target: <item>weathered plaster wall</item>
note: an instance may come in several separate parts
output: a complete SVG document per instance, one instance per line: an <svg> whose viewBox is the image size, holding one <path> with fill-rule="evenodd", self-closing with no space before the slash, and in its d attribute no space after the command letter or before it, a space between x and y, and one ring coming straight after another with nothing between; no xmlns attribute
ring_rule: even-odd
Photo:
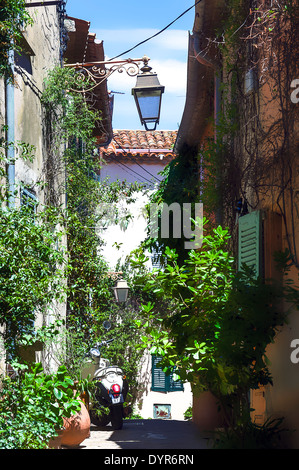
<svg viewBox="0 0 299 470"><path fill-rule="evenodd" d="M28 27L23 33L28 45L27 53L20 56L16 55L15 59L16 63L15 68L16 83L15 92L15 135L16 141L25 142L35 147L35 157L32 163L16 160L16 186L22 184L35 191L39 201L43 202L44 197L42 187L36 184L45 179L44 167L45 153L43 136L44 128L42 109L40 99L44 84L44 80L51 69L59 64L60 58L60 34L58 17L56 6L46 7L42 6L37 8L30 8L30 14L34 21L33 25Z"/></svg>
<svg viewBox="0 0 299 470"><path fill-rule="evenodd" d="M287 276L281 276L278 280L273 255L276 250L286 251L290 247L288 241L296 248L298 258L299 236L298 200L297 191L299 181L298 172L298 156L295 151L298 146L298 125L292 129L289 122L288 133L288 140L290 144L290 152L288 156L286 145L282 156L278 153L283 145L284 134L283 129L279 127L283 121L281 111L280 102L274 97L275 82L268 81L259 89L260 109L260 120L266 133L272 127L277 130L266 141L262 154L265 160L270 158L273 162L271 170L265 179L265 185L269 190L258 193L259 201L258 209L264 211L264 230L267 225L267 213L275 213L276 222L271 224L268 236L264 236L265 264L267 278L273 278L285 283L289 280L294 281L294 286L298 286L298 268L292 267ZM270 370L273 380L273 386L267 386L257 401L257 414L264 415L263 420L273 417L285 417L284 427L292 431L285 435L286 445L290 445L295 448L299 448L299 362L295 362L291 356L296 347L291 347L292 341L297 339L299 344L299 313L293 305L282 302L282 307L288 314L288 323L279 329L274 343L269 345L267 349L267 356L270 361ZM279 164L276 169L274 166L275 160L268 147L272 140L273 152L277 151ZM286 199L282 199L282 189L287 182L284 193ZM279 230L280 243L275 245ZM281 207L283 209L285 222L280 211ZM279 197L280 207L276 204ZM272 253L268 248L272 246ZM299 355L297 351L297 355L299 361Z"/></svg>

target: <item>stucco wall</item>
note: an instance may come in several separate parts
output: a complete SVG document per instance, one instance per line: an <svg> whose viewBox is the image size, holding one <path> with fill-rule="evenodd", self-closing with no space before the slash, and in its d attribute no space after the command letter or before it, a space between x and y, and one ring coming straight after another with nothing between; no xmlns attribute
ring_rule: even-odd
<svg viewBox="0 0 299 470"><path fill-rule="evenodd" d="M265 418L278 417L284 417L284 427L291 431L285 435L285 443L295 448L299 448L299 359L299 355L291 345L293 340L298 340L297 349L299 344L299 313L294 306L283 301L282 306L285 312L288 312L288 323L279 329L274 343L269 345L267 349L267 356L270 362L270 370L273 380L273 385L265 387L264 405L260 399L261 407L265 406ZM281 221L281 245L279 249L283 251L290 248L289 242L297 251L298 257L299 237L299 224L298 213L299 203L296 189L299 183L298 172L298 160L296 156L296 148L298 144L298 123L293 129L289 126L290 155L281 158L280 166L275 171L273 167L273 175L269 174L269 189L264 195L260 195L260 209L272 211L279 214L283 206L284 218L280 215ZM281 107L277 100L273 98L273 90L276 84L270 80L259 90L261 111L260 117L266 132L275 123L280 122L281 116ZM298 288L298 268L293 266L287 276L281 276L280 280L286 284L291 279ZM288 171L288 164L292 170L292 180L287 181L289 185L284 194L284 202L281 197L283 185L282 180L283 171ZM274 151L283 145L283 130L273 135ZM266 249L276 236L275 226L271 238L264 241ZM264 148L265 157L269 155L268 148ZM278 194L280 198L280 207L277 206ZM269 263L269 259L265 259L265 264ZM270 277L276 277L270 272ZM291 357L294 351L295 357ZM285 170L281 167L285 165Z"/></svg>
<svg viewBox="0 0 299 470"><path fill-rule="evenodd" d="M15 125L15 140L25 142L35 147L34 153L35 157L32 163L17 158L15 167L17 188L22 184L34 190L39 201L44 202L43 187L37 183L45 180L44 163L45 158L43 116L40 99L44 86L44 80L48 73L54 66L59 65L60 57L60 37L58 17L56 6L42 7L28 9L34 22L32 26L27 27L23 34L28 44L27 51L20 56L15 55L15 71L16 83L14 95Z"/></svg>
<svg viewBox="0 0 299 470"><path fill-rule="evenodd" d="M267 386L265 396L266 402L266 417L285 417L284 426L290 431L286 436L286 440L287 444L295 448L299 448L299 348L299 313L297 309L284 301L284 310L289 312L288 323L282 327L278 333L274 344L269 345L267 352L270 363L270 369L273 379L273 387ZM288 278L294 281L294 285L298 287L298 270L293 267L285 280ZM296 247L299 247L299 228L298 217L295 221ZM286 237L284 233L283 240L283 250L287 248ZM292 347L293 340L295 342Z"/></svg>
<svg viewBox="0 0 299 470"><path fill-rule="evenodd" d="M184 391L166 392L168 393L153 391L151 389L152 383L151 360L151 354L145 354L140 373L140 383L143 387L137 403L136 411L145 419L154 418L154 405L170 405L170 411L171 415L170 419L177 420L184 420L184 414L188 408L192 406L192 397L191 386L188 382L184 384Z"/></svg>
<svg viewBox="0 0 299 470"><path fill-rule="evenodd" d="M142 164L141 166L136 163L122 162L121 158L118 163L111 163L104 165L101 169L101 178L102 180L109 176L111 182L118 180L122 181L126 180L129 184L135 182L145 184L150 187L151 187L158 183L157 179L158 180L162 181L162 177L157 173L161 172L166 164L162 160L156 164L150 164L148 165L144 162L137 162Z"/></svg>

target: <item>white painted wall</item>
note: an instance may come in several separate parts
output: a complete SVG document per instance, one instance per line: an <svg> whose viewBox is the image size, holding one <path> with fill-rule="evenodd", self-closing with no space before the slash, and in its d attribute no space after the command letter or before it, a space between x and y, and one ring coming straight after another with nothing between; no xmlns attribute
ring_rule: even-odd
<svg viewBox="0 0 299 470"><path fill-rule="evenodd" d="M161 175L157 174L162 171L165 166L165 163L157 158L157 163L145 164L143 161L141 164L142 168L136 163L124 162L104 164L101 170L101 180L109 176L111 182L118 179L122 181L126 180L127 182L132 183L136 181L138 183L144 183L149 186L153 187L159 182L156 180L162 180ZM136 156L136 161L138 158Z"/></svg>
<svg viewBox="0 0 299 470"><path fill-rule="evenodd" d="M145 237L146 221L142 214L142 209L149 198L139 192L136 202L128 207L134 218L129 224L127 230L123 231L117 226L113 225L103 232L101 236L103 237L106 243L103 254L113 270L119 258L122 260L135 248L136 248ZM184 384L184 391L171 392L165 393L161 392L151 391L151 354L145 354L140 375L140 394L136 411L145 419L150 418L154 418L154 405L159 405L164 404L171 405L171 419L180 420L184 420L184 413L188 407L192 405L192 396L190 383ZM135 178L134 173L130 174L115 164L110 164L104 167L106 171L101 171L101 177L110 176L110 181L127 179L128 182L134 182ZM163 168L162 164L154 166L150 165L147 166L143 163L142 165L150 172L154 175L159 178L158 174ZM118 251L113 244L116 242L122 244ZM132 166L137 172L141 174L141 169L136 165ZM143 171L143 175L148 174Z"/></svg>
<svg viewBox="0 0 299 470"><path fill-rule="evenodd" d="M122 204L123 208L127 208L134 218L130 222L126 230L122 230L118 225L113 225L101 232L102 237L106 243L103 252L104 257L109 263L111 268L114 269L118 260L124 261L127 255L134 249L144 240L146 232L146 221L143 215L143 209L148 200L148 196L139 192L136 195L136 202L133 204L126 205L125 200ZM145 183L148 188L154 189L158 182L153 177L157 177L160 181L161 177L157 174L164 169L163 163L152 165L154 164L147 165L142 163L144 170L136 164L124 163L127 167L114 163L110 163L102 167L101 172L101 181L108 177L110 182L122 181L126 180L129 183ZM120 246L119 250L114 244L116 243ZM153 175L151 178L147 171ZM138 175L132 172L135 171Z"/></svg>
<svg viewBox="0 0 299 470"><path fill-rule="evenodd" d="M184 384L184 391L166 392L168 393L153 391L151 391L151 354L145 354L140 375L140 384L143 384L143 388L141 392L136 411L145 419L154 418L154 406L164 404L171 405L171 419L176 420L184 420L184 413L192 404L192 397L191 386L188 382Z"/></svg>

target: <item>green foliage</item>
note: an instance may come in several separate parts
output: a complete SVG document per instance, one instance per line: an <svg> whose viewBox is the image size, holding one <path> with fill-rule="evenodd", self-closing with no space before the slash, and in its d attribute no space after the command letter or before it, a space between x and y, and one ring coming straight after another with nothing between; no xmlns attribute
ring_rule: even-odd
<svg viewBox="0 0 299 470"><path fill-rule="evenodd" d="M61 366L55 374L45 374L41 364L37 363L30 370L26 368L14 378L6 377L2 379L0 403L0 449L39 449L48 447L49 440L57 435L57 431L63 427L63 418L68 417L80 410L81 406L80 402L73 393L73 382L68 375L65 366Z"/></svg>
<svg viewBox="0 0 299 470"><path fill-rule="evenodd" d="M185 145L181 150L180 154L171 162L167 166L161 173L163 179L158 188L150 197L150 203L162 204L163 203L170 205L174 202L180 204L181 208L187 202L192 204L192 210L194 210L194 203L201 202L199 180L200 182L200 166L198 153L196 148ZM155 248L157 243L163 253L166 245L176 250L179 257L177 261L181 263L184 261L185 251L183 245L185 241L183 238L175 238L170 231L167 241L160 236L162 230L159 230L159 236L155 239L151 237L146 241L146 246L150 248ZM169 226L173 228L173 216L170 212ZM195 226L191 226L192 231Z"/></svg>
<svg viewBox="0 0 299 470"><path fill-rule="evenodd" d="M12 81L13 77L9 64L8 56L11 49L18 52L21 50L21 29L28 24L33 23L25 7L25 0L1 0L0 13L0 77L5 76Z"/></svg>
<svg viewBox="0 0 299 470"><path fill-rule="evenodd" d="M281 427L283 420L282 418L274 419L269 418L262 426L249 421L242 425L216 432L214 439L213 448L218 449L274 449L285 448L283 444L283 435L287 430Z"/></svg>
<svg viewBox="0 0 299 470"><path fill-rule="evenodd" d="M100 209L102 204L110 204L115 203L123 197L129 202L134 192L139 189L138 185L129 185L125 182L110 183L106 181L100 183L97 176L101 167L96 150L93 132L97 122L100 118L99 114L93 111L82 94L83 84L80 80L81 75L71 68L56 68L50 72L45 84L42 100L47 115L46 119L50 119L52 128L52 145L54 149L61 149L61 144L67 142L67 147L62 157L66 167L67 189L67 211L62 218L62 222L66 230L68 251L67 287L68 291L68 311L67 326L76 331L79 324L85 336L89 337L89 330L94 329L96 324L101 324L102 313L110 307L112 291L112 282L108 275L109 267L102 254L103 242L101 238L99 229L103 224L103 214Z"/></svg>
<svg viewBox="0 0 299 470"><path fill-rule="evenodd" d="M95 126L95 122L100 119L100 115L98 111L93 110L88 104L83 93L83 86L78 77L80 76L75 69L57 67L50 71L45 82L45 88L42 95L41 101L46 110L50 115L54 127L59 134L59 138L66 142L70 139L80 138L90 150L95 143L95 139L92 137Z"/></svg>
<svg viewBox="0 0 299 470"><path fill-rule="evenodd" d="M242 28L245 24L247 19L250 6L250 2L247 0L228 0L225 4L225 10L222 19L222 23L217 33L222 36L222 41L220 45L220 49L223 56L223 59L230 72L233 67L236 60L240 61L243 57L243 52L240 48L240 39L244 33Z"/></svg>
<svg viewBox="0 0 299 470"><path fill-rule="evenodd" d="M260 279L256 280L249 269L237 274L234 269L234 260L226 249L229 235L227 230L217 227L211 235L204 236L202 247L199 251L190 251L184 265L178 265L176 251L166 248L167 264L164 270L155 272L139 279L139 283L156 295L156 299L143 306L144 324L147 334L142 337L145 347L149 348L150 352L163 357L163 363L166 369L176 366L178 376L192 384L194 394L208 389L218 398L228 421L248 419L249 414L248 395L249 390L261 384L271 383L266 352L267 345L272 342L279 327L286 320L276 307L281 294L277 286L263 283ZM158 308L161 297L169 303L168 308L162 311ZM136 266L141 263L138 259L131 262ZM234 408L233 418L229 411Z"/></svg>
<svg viewBox="0 0 299 470"><path fill-rule="evenodd" d="M41 213L35 220L23 209L8 210L1 208L0 213L0 325L7 325L3 333L7 351L12 354L16 352L16 345L22 334L32 330L37 310L42 313L54 299L59 299L63 292L63 288L61 282L62 272L61 268L64 261L63 252L57 249L61 234L52 230L52 225L45 220Z"/></svg>
<svg viewBox="0 0 299 470"><path fill-rule="evenodd" d="M114 341L104 351L104 357L109 358L110 362L119 366L123 369L129 384L129 393L127 400L133 406L138 394L139 384L137 379L140 371L140 367L143 351L137 346L140 344L143 331L142 329L138 329L135 323L135 319L140 317L140 308L136 302L136 298L130 291L130 298L124 306L115 305L115 307L110 309L109 314L109 318L112 323L112 328L105 337L114 338Z"/></svg>
<svg viewBox="0 0 299 470"><path fill-rule="evenodd" d="M42 101L52 134L50 146L56 156L56 149L61 150L61 143L68 143L62 157L66 167L67 189L67 212L63 214L62 221L66 231L68 251L67 282L67 317L66 330L62 333L66 346L64 361L72 377L78 378L86 354L94 343L107 337L102 326L104 320L110 320L113 326L109 333L115 340L104 353L112 361L123 367L130 383L130 389L135 386L141 352L137 351L135 346L139 339L132 319L138 315L138 310L130 303L121 308L114 303L113 288L115 282L109 274L109 266L103 256L104 248L100 230L106 222L104 205L117 207L119 201L124 200L128 204L134 200L134 195L141 187L137 184L128 185L125 181L119 182L99 181L100 164L93 131L100 116L91 109L83 94L78 92L84 88L81 76L73 68L57 68L50 72L45 84ZM122 222L115 211L116 217L109 222Z"/></svg>
<svg viewBox="0 0 299 470"><path fill-rule="evenodd" d="M143 419L141 415L134 409L133 409L132 413L127 417L124 419L130 420Z"/></svg>
<svg viewBox="0 0 299 470"><path fill-rule="evenodd" d="M102 320L113 319L115 328L110 332L115 339L115 345L109 349L108 359L124 367L131 387L135 385L140 355L135 346L139 339L132 319L138 315L138 308L129 305L123 310L116 306L113 297L113 281L109 274L109 267L101 254L102 241L96 228L101 224L102 215L97 212L100 203L115 203L124 196L127 202L134 199L134 192L139 189L138 185L128 185L124 182L114 184L98 183L99 162L94 153L93 130L99 115L88 108L82 94L74 94L75 78L73 71L57 69L51 73L42 99L46 117L50 119L48 148L53 158L61 158L66 169L67 181L67 211L60 207L47 207L45 211L37 213L34 218L23 208L14 210L0 209L0 324L5 326L3 332L6 352L11 364L23 372L15 379L3 378L3 398L1 402L3 413L0 430L0 444L6 448L43 448L61 424L61 420L78 402L73 402L69 389L64 389L62 372L67 370L72 380L80 380L79 386L86 387L86 382L81 380L80 371L85 354L94 343L103 337ZM58 363L64 363L64 369L59 369L57 375L44 375L37 366L30 372L26 365L19 363L18 352L20 347L33 345L37 341L54 345L59 343L60 350ZM62 338L61 321L34 331L34 324L37 314L46 314L52 302L64 299L67 295L67 310L66 333ZM17 145L1 139L2 161L4 162L7 145ZM32 150L24 144L21 151L26 158L31 158ZM65 250L60 249L62 236L66 236L67 241ZM53 180L58 181L60 176L54 173ZM60 233L53 229L58 226L62 228ZM52 190L50 179L48 189ZM69 377L65 382L71 385ZM41 400L44 405L39 407Z"/></svg>
<svg viewBox="0 0 299 470"><path fill-rule="evenodd" d="M188 421L192 421L193 411L191 406L189 407L188 407L186 411L184 413L184 420Z"/></svg>
<svg viewBox="0 0 299 470"><path fill-rule="evenodd" d="M34 157L34 153L35 149L33 145L23 142L19 141L11 142L7 142L5 135L8 129L8 126L2 126L0 133L0 177L1 181L0 186L0 202L6 200L9 195L8 193L7 176L5 164L6 166L10 163L7 156L7 152L8 148L14 148L14 154L25 161L33 162Z"/></svg>

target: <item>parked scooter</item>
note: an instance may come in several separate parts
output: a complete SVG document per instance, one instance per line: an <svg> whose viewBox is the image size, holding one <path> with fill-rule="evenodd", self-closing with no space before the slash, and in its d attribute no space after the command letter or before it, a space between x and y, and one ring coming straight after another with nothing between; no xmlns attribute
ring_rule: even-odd
<svg viewBox="0 0 299 470"><path fill-rule="evenodd" d="M95 394L95 400L90 409L90 414L91 422L98 426L105 426L111 422L113 429L121 429L123 425L123 418L130 413L130 407L124 407L124 403L128 392L128 383L125 375L122 369L115 365L111 365L108 359L102 358L100 350L114 340L113 338L96 344L89 352L95 370L92 374L96 389ZM108 331L110 327L110 322L105 322L105 327Z"/></svg>

